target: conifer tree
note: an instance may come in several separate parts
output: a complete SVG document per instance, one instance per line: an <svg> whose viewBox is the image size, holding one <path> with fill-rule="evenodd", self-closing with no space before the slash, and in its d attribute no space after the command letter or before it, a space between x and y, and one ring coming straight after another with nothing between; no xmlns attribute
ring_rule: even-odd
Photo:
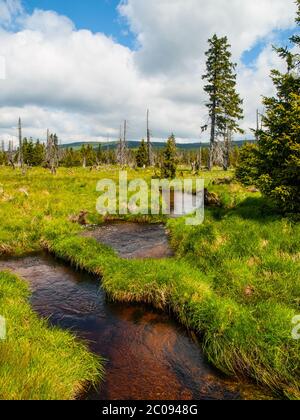
<svg viewBox="0 0 300 420"><path fill-rule="evenodd" d="M45 147L38 139L34 145L32 157L32 163L31 161L32 166L41 166L45 159Z"/></svg>
<svg viewBox="0 0 300 420"><path fill-rule="evenodd" d="M76 151L71 147L72 148L68 148L64 151L62 160L61 162L62 166L69 168L73 167L77 167L81 166L82 162L82 158L81 153L80 151Z"/></svg>
<svg viewBox="0 0 300 420"><path fill-rule="evenodd" d="M104 159L104 153L102 147L101 143L100 145L99 143L98 148L96 154L96 162L98 166L101 165Z"/></svg>
<svg viewBox="0 0 300 420"><path fill-rule="evenodd" d="M22 142L22 155L23 163L27 165L32 166L33 162L34 146L32 138L29 139L29 140L26 138L24 138Z"/></svg>
<svg viewBox="0 0 300 420"><path fill-rule="evenodd" d="M281 58L285 60L287 64L287 72L283 74L276 70L272 70L272 79L276 89L276 96L269 98L264 98L264 104L266 108L266 114L263 118L263 124L264 128L259 135L259 162L258 167L259 175L258 184L265 194L274 198L279 205L286 211L300 211L300 75L299 71L300 35L295 35L290 38L296 54L287 48L276 49ZM296 21L300 27L300 0L297 0L298 8L298 13Z"/></svg>
<svg viewBox="0 0 300 420"><path fill-rule="evenodd" d="M92 166L96 163L97 159L96 154L92 146L89 143L87 146L83 144L80 151L81 156L82 160L82 164L83 168L86 168L88 166Z"/></svg>
<svg viewBox="0 0 300 420"><path fill-rule="evenodd" d="M239 121L243 118L242 101L239 95L236 91L236 64L231 61L232 56L227 37L219 37L215 35L208 41L210 49L206 52L207 60L207 73L202 77L207 83L204 88L209 97L209 101L207 104L211 121L210 144L210 152L208 162L209 169L212 169L214 161L214 154L218 139L222 138L223 142L224 162L225 169L227 169L229 162L229 154L230 140L233 133L238 132L243 133L239 126Z"/></svg>
<svg viewBox="0 0 300 420"><path fill-rule="evenodd" d="M174 134L172 134L169 138L166 146L163 152L162 161L161 174L161 178L165 178L174 179L176 176L177 165L177 161L176 140Z"/></svg>
<svg viewBox="0 0 300 420"><path fill-rule="evenodd" d="M143 139L139 148L136 155L136 162L138 167L141 168L146 167L148 163L148 151L147 146L144 139Z"/></svg>
<svg viewBox="0 0 300 420"><path fill-rule="evenodd" d="M300 54L300 35L291 36L292 49L284 48L276 49L281 58L286 61L287 68L285 74L273 69L271 76L276 89L275 97L264 98L266 113L263 119L263 129L259 133L258 149L254 165L256 170L255 183L265 195L273 199L280 209L286 212L300 212ZM298 10L296 21L300 27L300 0L297 0ZM248 156L241 160L241 166L245 166Z"/></svg>
<svg viewBox="0 0 300 420"><path fill-rule="evenodd" d="M5 152L4 151L0 151L0 165L4 165L7 164L7 157Z"/></svg>

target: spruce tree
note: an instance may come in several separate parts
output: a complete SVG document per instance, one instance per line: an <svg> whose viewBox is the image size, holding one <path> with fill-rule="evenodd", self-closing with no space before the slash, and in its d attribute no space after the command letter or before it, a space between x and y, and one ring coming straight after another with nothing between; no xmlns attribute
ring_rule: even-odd
<svg viewBox="0 0 300 420"><path fill-rule="evenodd" d="M89 167L95 165L95 164L97 161L97 156L92 146L89 143L87 146L83 144L80 151L81 156L82 160L82 164L83 168Z"/></svg>
<svg viewBox="0 0 300 420"><path fill-rule="evenodd" d="M41 144L39 140L37 140L34 146L32 160L32 165L35 166L41 166L45 159L45 146L42 144Z"/></svg>
<svg viewBox="0 0 300 420"><path fill-rule="evenodd" d="M300 70L300 62L299 58L300 46L300 35L295 35L290 38L293 49L283 48L276 49L281 58L285 60L287 65L287 69L285 73L281 73L277 70L273 70L271 76L276 89L276 96L264 99L264 104L267 112L263 118L263 124L264 128L259 134L259 141L258 145L259 149L257 164L258 175L256 183L261 189L264 194L274 199L278 206L283 210L287 212L300 212ZM298 12L296 22L300 27L300 0L297 0L298 8Z"/></svg>
<svg viewBox="0 0 300 420"><path fill-rule="evenodd" d="M147 146L144 139L143 139L139 148L136 155L136 162L138 167L141 168L146 167L148 163L148 151Z"/></svg>
<svg viewBox="0 0 300 420"><path fill-rule="evenodd" d="M34 152L34 147L33 140L31 137L29 140L26 138L24 138L22 144L22 149L23 163L27 164L25 165L33 166Z"/></svg>
<svg viewBox="0 0 300 420"><path fill-rule="evenodd" d="M80 153L82 160L82 167L85 168L86 168L87 164L87 151L85 146L84 144L81 146Z"/></svg>
<svg viewBox="0 0 300 420"><path fill-rule="evenodd" d="M224 168L227 169L229 162L229 156L230 140L233 133L238 132L243 133L239 126L239 121L243 118L242 101L239 95L236 91L236 64L232 62L230 48L227 37L219 37L215 35L208 41L210 49L206 52L207 60L207 73L202 77L207 83L204 88L209 97L209 101L207 104L211 121L210 144L210 152L208 162L208 166L211 171L214 163L214 154L217 141L220 137L224 141L223 146L224 157L223 155Z"/></svg>
<svg viewBox="0 0 300 420"><path fill-rule="evenodd" d="M4 165L7 164L7 157L5 152L4 151L0 151L0 165Z"/></svg>
<svg viewBox="0 0 300 420"><path fill-rule="evenodd" d="M61 162L62 164L62 166L69 168L73 167L77 167L81 166L82 158L81 153L80 151L76 151L71 147L72 148L67 148L64 152L63 157Z"/></svg>
<svg viewBox="0 0 300 420"><path fill-rule="evenodd" d="M96 161L98 166L101 165L104 159L104 153L102 149L102 145L100 144L99 143L98 148L96 154Z"/></svg>
<svg viewBox="0 0 300 420"><path fill-rule="evenodd" d="M166 146L163 152L162 162L161 173L161 178L166 178L173 179L176 177L177 163L177 159L176 140L174 134L172 134L169 138Z"/></svg>

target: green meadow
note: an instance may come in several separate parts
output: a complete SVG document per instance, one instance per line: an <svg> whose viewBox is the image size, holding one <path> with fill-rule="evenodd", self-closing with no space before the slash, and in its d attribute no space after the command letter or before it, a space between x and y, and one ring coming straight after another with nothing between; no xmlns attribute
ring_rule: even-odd
<svg viewBox="0 0 300 420"><path fill-rule="evenodd" d="M0 254L2 258L21 256L44 249L75 266L97 275L110 299L122 302L145 302L162 309L171 310L177 320L198 334L208 360L221 371L232 376L247 377L271 390L275 396L300 400L300 371L299 360L300 342L292 338L292 318L299 314L300 278L300 223L278 214L270 202L234 181L227 185L214 185L212 180L235 174L216 170L199 174L205 179L206 187L220 197L223 206L216 208L207 208L204 225L198 226L186 226L184 218L172 219L147 216L126 216L130 220L166 223L176 257L163 260L123 260L111 249L79 234L83 228L73 220L82 210L87 211L89 224L100 224L106 221L96 211L97 181L106 178L118 180L119 167L102 167L99 171L80 168L72 169L59 169L56 177L43 169L29 169L25 175L6 167L0 168ZM85 344L78 341L70 333L51 328L33 313L28 303L28 289L23 281L8 273L0 273L0 314L7 318L11 326L7 341L0 342L0 399L71 399L89 382L102 378L103 368L102 362L89 353ZM137 170L128 169L129 179L142 177L149 183L154 174L152 170ZM191 177L190 172L184 170L177 172L183 177Z"/></svg>

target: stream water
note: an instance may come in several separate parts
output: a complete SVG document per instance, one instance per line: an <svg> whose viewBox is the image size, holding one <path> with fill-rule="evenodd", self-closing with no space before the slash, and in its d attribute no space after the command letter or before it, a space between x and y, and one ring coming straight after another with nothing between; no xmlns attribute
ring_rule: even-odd
<svg viewBox="0 0 300 420"><path fill-rule="evenodd" d="M95 238L98 241L111 247L117 252L119 256L126 259L165 258L170 257L174 255L169 243L165 226L160 224L144 224L114 221L84 232L83 236Z"/></svg>
<svg viewBox="0 0 300 420"><path fill-rule="evenodd" d="M144 399L187 400L194 399L199 400L219 399L223 400L261 398L261 391L253 385L228 379L216 372L205 360L198 343L185 330L179 326L167 315L142 305L131 305L110 303L101 287L99 280L84 273L78 272L47 255L38 255L6 261L0 261L0 269L8 269L18 274L29 282L32 291L31 302L33 309L41 316L48 319L51 324L74 332L79 338L87 340L91 351L102 356L107 360L105 381L96 389L91 389L81 398L96 400L137 400Z"/></svg>

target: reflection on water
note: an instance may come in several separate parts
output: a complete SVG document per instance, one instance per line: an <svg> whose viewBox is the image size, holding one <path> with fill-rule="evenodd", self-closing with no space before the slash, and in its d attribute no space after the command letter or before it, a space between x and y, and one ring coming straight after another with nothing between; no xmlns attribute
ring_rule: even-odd
<svg viewBox="0 0 300 420"><path fill-rule="evenodd" d="M116 250L121 257L128 259L159 258L164 258L171 257L173 253L170 247L165 226L160 224L158 225L120 222L112 222L83 233L85 237L93 237L100 242L109 246Z"/></svg>
<svg viewBox="0 0 300 420"><path fill-rule="evenodd" d="M29 281L32 291L31 303L35 311L42 316L48 318L52 324L71 330L81 338L88 340L91 350L107 359L105 382L96 390L91 390L82 398L89 399L129 400L148 399L164 399L168 400L187 399L234 399L245 398L249 395L259 395L259 391L251 385L237 383L222 377L207 364L199 347L184 330L171 320L169 316L140 305L113 304L107 301L98 281L83 273L79 273L47 256L37 256L0 263L0 269L9 268Z"/></svg>

